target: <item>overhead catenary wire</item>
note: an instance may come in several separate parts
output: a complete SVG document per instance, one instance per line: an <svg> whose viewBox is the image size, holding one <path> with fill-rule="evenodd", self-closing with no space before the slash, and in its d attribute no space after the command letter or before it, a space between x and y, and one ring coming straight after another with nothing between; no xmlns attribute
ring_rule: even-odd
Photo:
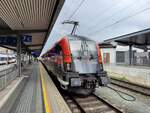
<svg viewBox="0 0 150 113"><path fill-rule="evenodd" d="M122 2L117 3L119 4L113 5L111 6L113 7L106 8L106 9L99 12L98 15L95 16L91 19L88 21L92 21L92 22L96 20L100 20L97 18L101 17L109 11L111 10L120 4ZM94 29L95 25L99 24L98 23L94 24L94 28L93 26Z"/></svg>
<svg viewBox="0 0 150 113"><path fill-rule="evenodd" d="M107 28L111 27L117 24L130 18L142 13L148 10L150 10L150 7L148 7L144 9L137 12L133 14L122 18L109 25L107 25L100 29L92 33L93 34L97 34L95 33L100 32Z"/></svg>
<svg viewBox="0 0 150 113"><path fill-rule="evenodd" d="M108 17L104 19L107 21L114 17L116 14L121 12L132 7L131 6L133 7L133 5L136 5L137 1L137 0L135 0L135 1L123 8L114 13L113 13ZM102 19L100 19L97 23L90 27L89 29L92 28L96 28L96 26L98 26L100 21L102 21ZM95 17L96 20L99 18ZM103 15L102 13L100 16ZM92 21L94 21L93 19ZM105 11L105 13L106 13L106 12ZM100 24L101 24L101 23L100 22Z"/></svg>
<svg viewBox="0 0 150 113"><path fill-rule="evenodd" d="M86 0L82 0L75 10L73 12L69 17L68 20L72 19L72 18L80 8L84 2Z"/></svg>

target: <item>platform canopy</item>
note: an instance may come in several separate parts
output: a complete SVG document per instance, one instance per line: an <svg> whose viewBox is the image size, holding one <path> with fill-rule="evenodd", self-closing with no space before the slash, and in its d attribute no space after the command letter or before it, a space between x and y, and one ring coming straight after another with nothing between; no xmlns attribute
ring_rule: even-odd
<svg viewBox="0 0 150 113"><path fill-rule="evenodd" d="M109 43L113 44L115 42L120 45L126 45L124 46L128 45L132 45L138 48L145 49L145 48L150 49L149 46L150 48L150 28L148 29L147 29L140 31L129 34L128 34L121 36L110 39L104 41L105 43Z"/></svg>
<svg viewBox="0 0 150 113"><path fill-rule="evenodd" d="M41 52L55 22L62 7L64 3L64 0L0 0L0 46L16 50L15 42L14 44L10 43L12 42L16 40L11 38L19 38L17 37L22 38L22 48L31 52ZM6 43L7 40L9 43ZM5 43L1 43L4 42L6 42Z"/></svg>

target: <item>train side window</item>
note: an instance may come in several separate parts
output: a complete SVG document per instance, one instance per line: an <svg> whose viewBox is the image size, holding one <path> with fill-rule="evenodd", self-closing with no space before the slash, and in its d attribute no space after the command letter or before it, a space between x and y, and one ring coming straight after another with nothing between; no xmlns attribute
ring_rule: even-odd
<svg viewBox="0 0 150 113"><path fill-rule="evenodd" d="M63 69L63 56L62 49L60 45L56 45L55 49L57 60L59 62L57 62L60 68Z"/></svg>
<svg viewBox="0 0 150 113"><path fill-rule="evenodd" d="M5 57L1 57L1 61L5 61Z"/></svg>

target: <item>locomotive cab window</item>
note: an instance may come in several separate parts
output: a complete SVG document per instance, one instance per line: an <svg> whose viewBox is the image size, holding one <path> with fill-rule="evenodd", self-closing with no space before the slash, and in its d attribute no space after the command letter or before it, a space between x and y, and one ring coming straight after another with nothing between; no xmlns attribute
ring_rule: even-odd
<svg viewBox="0 0 150 113"><path fill-rule="evenodd" d="M96 56L97 58L97 53L95 43L90 41L75 40L71 40L70 43L70 47L73 58L82 59L89 58L91 60L95 59Z"/></svg>

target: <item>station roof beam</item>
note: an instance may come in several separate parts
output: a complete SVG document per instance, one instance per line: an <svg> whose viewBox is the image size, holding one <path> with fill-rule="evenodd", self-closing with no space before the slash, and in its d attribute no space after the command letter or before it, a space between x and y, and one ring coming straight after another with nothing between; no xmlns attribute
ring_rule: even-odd
<svg viewBox="0 0 150 113"><path fill-rule="evenodd" d="M65 0L1 0L0 3L0 36L15 36L17 37L23 35L28 35L32 37L32 41L30 42L25 42L24 44L25 48L32 52L33 51L42 51L42 50L49 35L57 18L60 11L63 5ZM7 45L1 45L11 49L17 49L13 47L15 46Z"/></svg>
<svg viewBox="0 0 150 113"><path fill-rule="evenodd" d="M150 46L150 27L149 29L145 29L141 31L139 31L132 33L117 37L103 41L106 43L109 43L116 42L120 45L128 46L129 45L134 45L132 46L142 49L148 48L146 47ZM148 49L150 49L149 47Z"/></svg>
<svg viewBox="0 0 150 113"><path fill-rule="evenodd" d="M148 29L144 29L146 30L139 31L129 34L128 34L114 38L103 41L106 43L113 44L111 43L117 42L117 44L124 46L129 46L129 64L132 65L133 63L133 55L132 46L137 47L135 48L143 49L145 53L146 52L147 52L148 49L150 49L150 28Z"/></svg>

